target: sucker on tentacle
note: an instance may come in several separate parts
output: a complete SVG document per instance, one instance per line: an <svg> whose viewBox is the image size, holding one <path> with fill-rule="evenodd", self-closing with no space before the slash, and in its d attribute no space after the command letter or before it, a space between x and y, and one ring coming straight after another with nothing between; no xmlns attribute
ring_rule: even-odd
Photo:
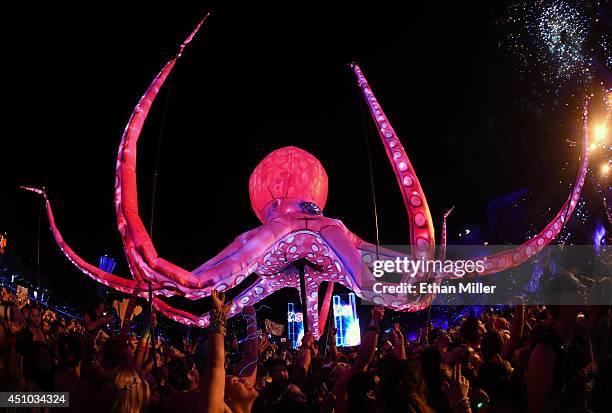
<svg viewBox="0 0 612 413"><path fill-rule="evenodd" d="M434 227L424 192L421 186L413 167L399 138L391 125L380 104L374 95L367 81L360 68L355 62L351 66L355 74L367 105L376 124L378 132L397 179L402 195L410 223L410 245L412 249L412 256L418 259L422 257L426 259L432 259L435 245Z"/></svg>

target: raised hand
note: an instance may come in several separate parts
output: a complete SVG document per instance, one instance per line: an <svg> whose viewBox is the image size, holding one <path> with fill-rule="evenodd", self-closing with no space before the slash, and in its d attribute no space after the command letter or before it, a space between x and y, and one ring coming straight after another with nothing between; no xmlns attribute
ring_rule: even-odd
<svg viewBox="0 0 612 413"><path fill-rule="evenodd" d="M395 322L393 328L393 332L397 339L403 341L404 339L404 337L401 328L401 324L397 322Z"/></svg>
<svg viewBox="0 0 612 413"><path fill-rule="evenodd" d="M443 391L449 400L452 405L455 405L462 402L467 399L468 394L469 390L469 382L466 377L461 374L461 363L454 365L453 369L450 382L444 382L443 387Z"/></svg>
<svg viewBox="0 0 612 413"><path fill-rule="evenodd" d="M220 292L216 289L212 291L211 296L213 305L213 309L214 309L223 313L223 314L227 314L229 312L230 308L229 306L224 304L225 302L225 294L224 292Z"/></svg>
<svg viewBox="0 0 612 413"><path fill-rule="evenodd" d="M597 375L598 371L598 367L596 363L592 362L579 371L579 377L586 381L593 378Z"/></svg>
<svg viewBox="0 0 612 413"><path fill-rule="evenodd" d="M258 345L258 354L260 355L266 350L270 343L264 338L263 338L259 340Z"/></svg>
<svg viewBox="0 0 612 413"><path fill-rule="evenodd" d="M314 335L312 334L313 333L309 331L305 333L302 339L302 345L305 346L311 346L314 342Z"/></svg>
<svg viewBox="0 0 612 413"><path fill-rule="evenodd" d="M398 336L395 330L393 330L390 332L390 336L394 345L398 342Z"/></svg>

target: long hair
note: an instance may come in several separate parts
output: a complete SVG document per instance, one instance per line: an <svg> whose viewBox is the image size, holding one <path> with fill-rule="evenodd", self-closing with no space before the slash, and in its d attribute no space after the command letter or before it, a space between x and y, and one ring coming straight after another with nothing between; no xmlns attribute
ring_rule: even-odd
<svg viewBox="0 0 612 413"><path fill-rule="evenodd" d="M406 360L397 360L388 364L383 370L377 390L377 399L378 411L382 413L434 413L433 409L427 404L425 394L425 384L420 369L413 363Z"/></svg>
<svg viewBox="0 0 612 413"><path fill-rule="evenodd" d="M150 390L147 382L141 378L137 372L131 369L121 369L116 374L113 382L116 392L115 400L111 412L122 413L137 413L146 411L150 400Z"/></svg>

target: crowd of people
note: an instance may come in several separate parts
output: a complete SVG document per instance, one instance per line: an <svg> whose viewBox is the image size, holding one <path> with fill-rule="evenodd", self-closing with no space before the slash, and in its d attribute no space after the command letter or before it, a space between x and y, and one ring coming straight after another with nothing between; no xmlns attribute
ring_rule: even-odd
<svg viewBox="0 0 612 413"><path fill-rule="evenodd" d="M156 325L154 312L136 335L126 328L113 335L104 327L112 321L102 300L96 300L81 319L65 319L50 309L44 310L34 303L24 303L4 290L0 309L0 389L6 391L46 391L69 392L69 411L80 412L291 412L349 413L406 412L608 412L612 410L612 306L528 306L520 301L499 311L487 310L476 316L467 316L445 329L426 324L415 341L406 340L401 324L388 325L384 307L372 307L370 322L358 347L336 348L335 328L329 328L318 340L307 330L298 349L273 342L259 331L254 307L244 307L242 315L246 323L246 334L241 341L227 333L225 294L213 291L210 324L203 339L191 341L186 338L177 346L166 345L152 335ZM605 279L593 288L610 289L610 280ZM31 408L33 412L48 408Z"/></svg>

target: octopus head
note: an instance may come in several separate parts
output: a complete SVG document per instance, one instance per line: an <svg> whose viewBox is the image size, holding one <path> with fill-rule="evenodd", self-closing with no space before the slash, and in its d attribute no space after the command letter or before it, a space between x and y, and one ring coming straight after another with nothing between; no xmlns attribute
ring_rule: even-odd
<svg viewBox="0 0 612 413"><path fill-rule="evenodd" d="M325 205L328 191L328 177L322 165L318 159L309 153L299 148L290 146L278 149L269 154L257 165L249 180L249 191L252 208L260 220L265 223L277 216L292 212L299 212L314 215L320 215Z"/></svg>

